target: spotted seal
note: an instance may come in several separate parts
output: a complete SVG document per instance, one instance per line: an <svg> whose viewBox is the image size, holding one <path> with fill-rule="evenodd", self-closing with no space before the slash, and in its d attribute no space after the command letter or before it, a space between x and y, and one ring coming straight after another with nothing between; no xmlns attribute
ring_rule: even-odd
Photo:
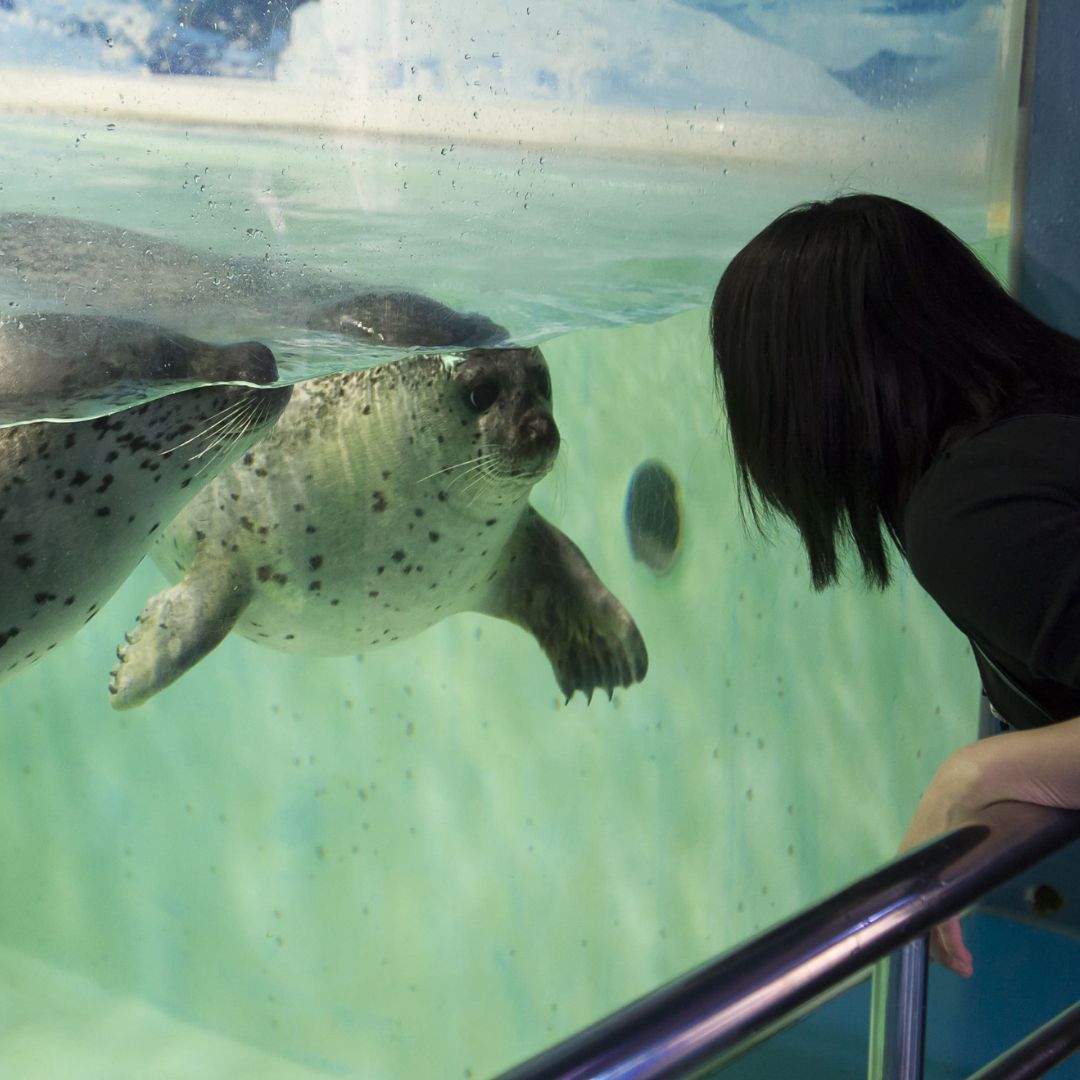
<svg viewBox="0 0 1080 1080"><path fill-rule="evenodd" d="M271 352L256 341L216 346L139 320L88 314L33 312L0 318L0 425L30 420L70 420L91 418L199 385L220 382L266 385L277 379L277 367Z"/></svg>
<svg viewBox="0 0 1080 1080"><path fill-rule="evenodd" d="M255 444L284 410L292 388L257 389L229 385L191 389L95 419L66 423L29 423L0 430L0 681L39 659L89 621L137 565L166 523L214 476ZM249 359L253 371L273 382L273 356L263 347L251 346Z"/></svg>
<svg viewBox="0 0 1080 1080"><path fill-rule="evenodd" d="M152 558L174 584L150 599L119 653L109 686L115 707L135 707L182 675L232 631L282 651L321 655L353 655L409 637L453 613L472 610L509 620L528 630L545 650L564 695L629 685L645 677L646 647L631 616L599 579L577 546L529 505L529 492L556 459L560 438L553 416L548 368L539 349L472 349L456 360L427 355L300 383L275 429L189 504L153 547Z"/></svg>

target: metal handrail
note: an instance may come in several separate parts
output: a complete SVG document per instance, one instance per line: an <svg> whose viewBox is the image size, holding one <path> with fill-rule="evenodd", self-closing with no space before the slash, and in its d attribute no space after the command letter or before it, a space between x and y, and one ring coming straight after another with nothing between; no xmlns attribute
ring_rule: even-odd
<svg viewBox="0 0 1080 1080"><path fill-rule="evenodd" d="M1011 1049L968 1078L968 1080L1027 1080L1044 1075L1050 1068L1080 1047L1080 1002L1064 1010Z"/></svg>
<svg viewBox="0 0 1080 1080"><path fill-rule="evenodd" d="M896 859L866 877L724 955L666 985L500 1076L499 1080L671 1080L721 1066L780 1025L791 1015L906 943L919 938L938 922L957 914L986 893L1080 836L1080 813L1019 803L999 803L984 810L971 822Z"/></svg>

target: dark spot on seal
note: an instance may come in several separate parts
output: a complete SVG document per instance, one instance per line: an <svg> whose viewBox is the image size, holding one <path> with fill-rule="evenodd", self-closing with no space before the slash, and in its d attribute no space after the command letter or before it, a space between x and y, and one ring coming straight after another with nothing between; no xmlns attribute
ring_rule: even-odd
<svg viewBox="0 0 1080 1080"><path fill-rule="evenodd" d="M438 542L440 535L437 531L432 530L428 532L429 540L433 543Z"/></svg>
<svg viewBox="0 0 1080 1080"><path fill-rule="evenodd" d="M381 491L374 491L372 498L373 498L372 509L375 512L383 512L387 506L387 502L384 493Z"/></svg>
<svg viewBox="0 0 1080 1080"><path fill-rule="evenodd" d="M309 568L314 571L320 568L323 562L323 557L320 555L314 555L309 558Z"/></svg>
<svg viewBox="0 0 1080 1080"><path fill-rule="evenodd" d="M258 567L256 571L257 579L261 582L266 582L270 580L272 573L272 566L265 564Z"/></svg>
<svg viewBox="0 0 1080 1080"><path fill-rule="evenodd" d="M32 539L32 533L26 532L22 533L14 534L12 538L13 544L20 545L26 543Z"/></svg>
<svg viewBox="0 0 1080 1080"><path fill-rule="evenodd" d="M398 549L393 552L391 556L392 560L399 563L405 559L406 554L402 549Z"/></svg>
<svg viewBox="0 0 1080 1080"><path fill-rule="evenodd" d="M35 564L35 560L30 554L22 553L14 560L16 567L22 570L28 570Z"/></svg>

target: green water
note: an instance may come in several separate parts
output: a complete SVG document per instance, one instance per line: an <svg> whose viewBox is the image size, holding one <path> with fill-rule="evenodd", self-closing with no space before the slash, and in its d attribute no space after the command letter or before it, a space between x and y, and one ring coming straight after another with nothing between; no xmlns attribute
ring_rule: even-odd
<svg viewBox="0 0 1080 1080"><path fill-rule="evenodd" d="M550 256L572 279L543 266L547 249L514 233L514 258L452 282L453 265L480 266L472 249L435 246L426 271L414 246L390 271L446 301L489 310L524 336L544 340L564 445L555 471L536 488L532 504L579 543L603 579L635 617L651 652L646 682L613 697L563 704L543 653L520 629L480 616L455 616L414 639L358 659L320 660L281 655L232 637L174 686L134 713L112 712L105 687L116 644L162 578L147 561L82 633L0 690L0 1076L440 1078L488 1076L844 884L891 854L935 764L973 732L977 679L964 642L906 575L883 597L852 586L814 596L800 551L783 530L767 546L743 532L711 377L704 304L716 268L775 208L822 192L822 181L785 177L763 185L762 198L716 217L718 243L690 242L685 261L651 235L633 255L634 229L552 241ZM50 129L38 165L5 177L4 208L60 211L136 225L185 242L244 244L251 205L209 182L213 197L180 182L181 173L148 150L145 174L106 168L107 182L75 192L56 171L62 130ZM632 559L621 521L627 480L648 458L663 460L679 481L685 515L683 547L671 572L659 580ZM301 153L292 146L291 197L281 199L294 255L325 250L334 271L361 230L341 206L317 206L331 181L306 181ZM526 256L549 297L607 277L617 250L626 263L615 299L582 290L580 310L527 296ZM985 205L956 201L952 214L974 240L985 235ZM188 157L194 177L226 144L214 135ZM521 277L503 295L493 280L510 265Z"/></svg>

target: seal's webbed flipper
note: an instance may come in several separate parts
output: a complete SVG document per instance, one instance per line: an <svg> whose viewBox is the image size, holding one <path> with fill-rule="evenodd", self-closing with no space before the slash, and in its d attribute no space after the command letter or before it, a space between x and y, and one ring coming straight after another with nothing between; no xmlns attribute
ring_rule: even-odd
<svg viewBox="0 0 1080 1080"><path fill-rule="evenodd" d="M151 597L126 638L127 644L117 648L118 663L110 675L109 689L112 706L119 709L135 707L169 685L212 651L231 630L250 601L254 591L249 576L238 571L222 573L220 567L212 567L214 572L200 575L198 559L186 576L177 584Z"/></svg>
<svg viewBox="0 0 1080 1080"><path fill-rule="evenodd" d="M630 614L599 579L577 545L529 506L504 551L485 603L478 610L514 622L532 633L550 659L560 688L569 700L578 689L590 699L595 688L603 688L611 698L615 686L629 686L643 679L649 666L645 644Z"/></svg>

